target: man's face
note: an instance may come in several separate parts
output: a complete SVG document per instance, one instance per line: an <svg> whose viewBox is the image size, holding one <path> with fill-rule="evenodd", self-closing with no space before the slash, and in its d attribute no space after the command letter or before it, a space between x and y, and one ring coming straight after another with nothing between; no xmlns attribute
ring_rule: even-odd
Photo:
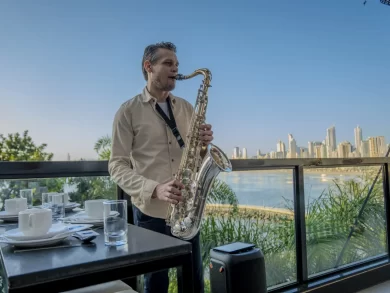
<svg viewBox="0 0 390 293"><path fill-rule="evenodd" d="M151 65L151 73L149 77L154 86L162 91L172 91L175 87L176 81L173 77L177 75L179 62L178 61L176 55L173 51L167 49L163 49L159 48L157 54L158 54L158 58L157 62L153 65Z"/></svg>

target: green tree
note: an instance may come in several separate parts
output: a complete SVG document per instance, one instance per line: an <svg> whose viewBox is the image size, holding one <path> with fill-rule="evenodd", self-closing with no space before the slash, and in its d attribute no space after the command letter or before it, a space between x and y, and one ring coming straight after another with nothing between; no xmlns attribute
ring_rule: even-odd
<svg viewBox="0 0 390 293"><path fill-rule="evenodd" d="M111 151L111 137L110 137L107 135L98 139L96 143L95 144L94 149L97 153L99 157L100 160L108 160L110 159Z"/></svg>
<svg viewBox="0 0 390 293"><path fill-rule="evenodd" d="M40 145L36 145L29 133L26 129L21 136L18 132L5 136L0 133L0 161L50 161L54 154L45 152L47 146L46 142ZM31 188L33 189L34 202L39 204L41 195L39 187L46 187L50 191L62 191L63 189L64 179L58 178L49 178L51 179L23 180L18 179L9 181L4 180L0 181L0 201L1 209L4 210L4 200L15 197L18 197L20 189Z"/></svg>
<svg viewBox="0 0 390 293"><path fill-rule="evenodd" d="M49 161L53 158L53 153L48 153L44 151L48 145L44 143L38 146L34 143L32 138L28 135L28 130L24 130L23 135L21 135L17 132L13 134L12 133L7 136L0 134L0 161Z"/></svg>

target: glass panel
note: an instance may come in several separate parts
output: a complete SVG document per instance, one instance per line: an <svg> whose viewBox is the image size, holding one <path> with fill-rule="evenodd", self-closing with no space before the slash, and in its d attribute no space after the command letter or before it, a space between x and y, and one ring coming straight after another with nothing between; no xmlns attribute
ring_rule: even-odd
<svg viewBox="0 0 390 293"><path fill-rule="evenodd" d="M263 253L265 257L268 288L296 280L296 268L293 201L293 170L267 170L265 171L248 171L225 173L220 174L209 197L201 233L205 270L206 285L208 285L208 277L209 252L211 248L225 244L238 241L255 244Z"/></svg>
<svg viewBox="0 0 390 293"><path fill-rule="evenodd" d="M24 179L0 180L0 210L4 211L4 200L10 198L20 197L23 190L32 189L33 199L33 206L38 206L42 204L42 197L45 193L58 192L63 192L68 193L70 203L80 203L82 209L84 201L92 199L116 199L116 186L109 176L99 176L97 177L85 177L63 178Z"/></svg>
<svg viewBox="0 0 390 293"><path fill-rule="evenodd" d="M386 253L386 227L382 178L382 172L378 175L378 180L374 186L373 182L381 167L375 167L353 167L310 169L305 169L306 225L307 237L308 271L310 276L344 265L364 260L368 258ZM360 212L361 214L354 229L351 230ZM373 186L372 191L368 198L369 190ZM367 205L363 205L367 198Z"/></svg>

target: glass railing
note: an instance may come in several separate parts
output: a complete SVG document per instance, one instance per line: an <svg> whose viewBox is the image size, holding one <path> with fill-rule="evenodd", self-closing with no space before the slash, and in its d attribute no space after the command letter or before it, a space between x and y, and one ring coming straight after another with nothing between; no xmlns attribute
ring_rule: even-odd
<svg viewBox="0 0 390 293"><path fill-rule="evenodd" d="M233 172L220 174L216 180L209 196L201 232L202 245L207 289L209 289L208 271L209 251L213 247L236 241L253 243L262 250L265 257L267 283L269 292L277 292L302 286L309 288L311 283L321 286L330 282L334 283L337 275L341 280L351 268L361 275L359 268L369 265L375 268L375 261L383 261L388 259L388 234L387 219L390 218L388 208L389 186L388 165L390 160L386 158L360 158L358 159L327 159L323 160L307 159L232 160ZM6 198L19 197L20 190L33 189L34 204L39 205L44 192L68 192L71 202L79 203L82 209L84 201L90 199L124 197L123 191L110 179L105 161L92 162L83 161L79 162L0 162L0 210L3 210L3 203ZM170 292L175 292L175 282L174 273L170 273L171 283Z"/></svg>

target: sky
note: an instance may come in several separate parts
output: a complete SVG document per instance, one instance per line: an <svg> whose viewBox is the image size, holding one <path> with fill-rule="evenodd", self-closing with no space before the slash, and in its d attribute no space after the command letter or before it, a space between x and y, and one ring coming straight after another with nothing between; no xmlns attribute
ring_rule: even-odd
<svg viewBox="0 0 390 293"><path fill-rule="evenodd" d="M114 1L84 0L53 1L49 0L1 0L0 5L0 133L7 134L27 130L37 144L48 143L47 151L54 152L54 160L64 160L69 152L72 159L95 159L96 155L93 149L97 138L111 134L113 117L121 104L141 92L145 84L141 70L141 62L145 46L161 41L169 41L176 44L181 73L188 74L201 67L209 68L213 75L212 86L209 91L207 122L213 125L215 141L230 157L235 146L246 147L250 156L260 149L263 153L275 150L279 138L287 144L288 133L292 133L299 146L307 147L308 141L321 141L325 139L327 127L335 125L337 143L347 140L354 144L354 127L361 126L364 138L382 135L390 142L389 112L390 106L390 54L390 6L383 5L377 0L365 0L291 1L159 1L155 0L141 1L118 0ZM201 81L200 77L178 83L173 93L194 104Z"/></svg>

